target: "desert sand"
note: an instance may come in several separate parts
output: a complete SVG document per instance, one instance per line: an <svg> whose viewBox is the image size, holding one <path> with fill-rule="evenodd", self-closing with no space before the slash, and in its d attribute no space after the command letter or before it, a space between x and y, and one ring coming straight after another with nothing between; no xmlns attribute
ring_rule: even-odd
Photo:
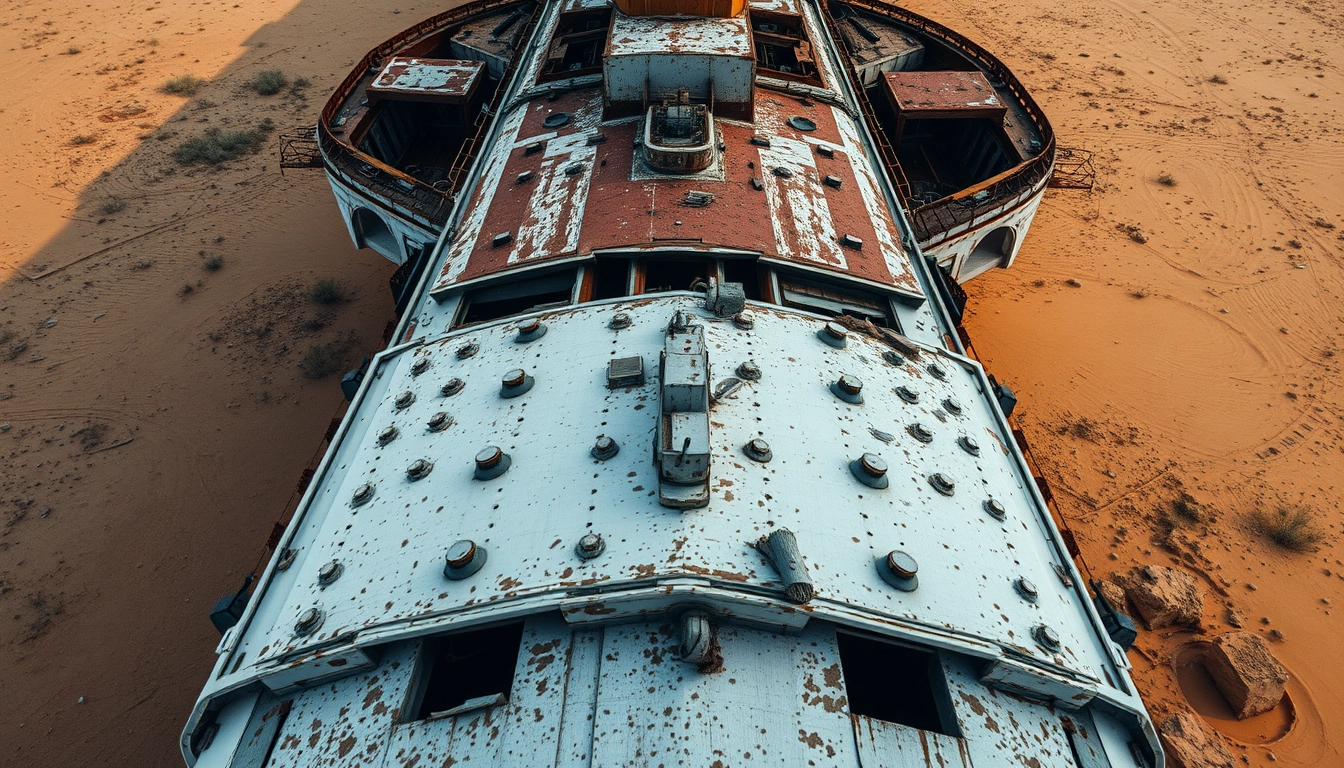
<svg viewBox="0 0 1344 768"><path fill-rule="evenodd" d="M375 253L353 250L320 171L278 169L276 133L312 124L323 99L366 49L442 7L325 0L169 4L8 2L0 16L0 76L6 84L0 139L0 430L0 609L0 737L6 766L181 766L176 738L215 656L208 609L264 557L271 527L291 511L300 475L321 455L324 431L344 405L335 378L306 379L298 364L310 347L338 343L351 366L378 347L392 308L385 284L393 268ZM1129 659L1157 720L1192 701L1234 754L1253 764L1326 765L1344 762L1344 667L1337 658L1344 584L1340 529L1344 402L1338 384L1344 322L1344 122L1341 118L1341 6L1199 0L1166 2L916 2L910 6L972 37L1010 64L1052 117L1061 145L1095 150L1099 175L1093 192L1051 190L1014 266L968 283L974 352L1023 399L1015 417L1095 578L1150 563L1187 569L1207 588L1200 628L1142 631ZM1236 723L1188 660L1210 638L1239 624L1264 636L1290 673L1289 706ZM172 149L209 128L253 130L268 118L276 128L258 152L215 169L180 166ZM1255 514L1292 506L1308 510L1320 539L1301 553L1274 544L1255 526ZM249 85L260 71L277 69L309 84L261 97ZM337 279L349 300L329 307L309 300L312 284ZM163 83L186 74L210 81L192 98L161 93Z"/></svg>

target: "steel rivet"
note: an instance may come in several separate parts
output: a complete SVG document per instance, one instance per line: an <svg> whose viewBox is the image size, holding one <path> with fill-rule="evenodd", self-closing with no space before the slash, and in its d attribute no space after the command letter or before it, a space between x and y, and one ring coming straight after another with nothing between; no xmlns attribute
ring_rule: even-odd
<svg viewBox="0 0 1344 768"><path fill-rule="evenodd" d="M931 486L942 495L949 496L953 496L955 489L955 483L952 479L941 473L935 473L929 476L928 480Z"/></svg>
<svg viewBox="0 0 1344 768"><path fill-rule="evenodd" d="M913 592L918 588L918 565L916 560L906 552L899 550L893 550L884 557L879 558L877 566L879 574L886 583L902 591Z"/></svg>
<svg viewBox="0 0 1344 768"><path fill-rule="evenodd" d="M409 390L398 395L394 402L396 409L405 409L415 402L415 394Z"/></svg>
<svg viewBox="0 0 1344 768"><path fill-rule="evenodd" d="M427 423L428 429L432 432L439 432L446 428L452 424L452 420L447 412L438 412L431 417Z"/></svg>
<svg viewBox="0 0 1344 768"><path fill-rule="evenodd" d="M904 358L899 354L893 350L885 350L882 356L884 361L893 366L902 366L905 362Z"/></svg>
<svg viewBox="0 0 1344 768"><path fill-rule="evenodd" d="M848 331L844 326L834 322L826 322L822 329L818 331L817 336L824 342L833 347L842 348L846 346Z"/></svg>
<svg viewBox="0 0 1344 768"><path fill-rule="evenodd" d="M414 362L411 368L411 372L413 376L418 376L424 373L430 367L430 360L425 357L421 357Z"/></svg>
<svg viewBox="0 0 1344 768"><path fill-rule="evenodd" d="M518 325L518 332L514 340L517 343L526 343L537 340L545 335L548 329L546 325L540 322L539 318L532 318L523 322Z"/></svg>
<svg viewBox="0 0 1344 768"><path fill-rule="evenodd" d="M321 625L324 619L324 613L319 609L314 607L309 609L302 614L295 623L294 634L301 637L309 635L316 631Z"/></svg>
<svg viewBox="0 0 1344 768"><path fill-rule="evenodd" d="M488 480L498 477L508 470L511 465L511 457L503 452L498 446L488 446L477 453L475 460L474 477L479 480Z"/></svg>
<svg viewBox="0 0 1344 768"><path fill-rule="evenodd" d="M324 588L338 580L343 572L343 565L337 560L333 560L320 567L318 574L318 583L321 588Z"/></svg>
<svg viewBox="0 0 1344 768"><path fill-rule="evenodd" d="M862 382L856 377L845 374L842 374L837 381L832 384L831 391L840 399L853 404L863 404L862 389Z"/></svg>
<svg viewBox="0 0 1344 768"><path fill-rule="evenodd" d="M989 514L996 519L1002 521L1006 518L1006 509L1002 503L996 499L990 498L983 503L983 509Z"/></svg>
<svg viewBox="0 0 1344 768"><path fill-rule="evenodd" d="M502 380L501 397L507 399L517 397L529 391L534 383L534 378L527 375L523 369L512 369L505 374Z"/></svg>
<svg viewBox="0 0 1344 768"><path fill-rule="evenodd" d="M450 397L460 392L465 387L465 382L459 378L453 378L441 386L441 394L446 397Z"/></svg>
<svg viewBox="0 0 1344 768"><path fill-rule="evenodd" d="M887 475L887 465L884 459L875 453L865 453L860 457L849 463L850 469L855 478L867 486L878 489L888 488L889 482Z"/></svg>
<svg viewBox="0 0 1344 768"><path fill-rule="evenodd" d="M614 457L618 453L620 448L618 443L612 438L608 436L599 436L589 453L596 459L600 461L604 461Z"/></svg>
<svg viewBox="0 0 1344 768"><path fill-rule="evenodd" d="M455 354L458 359L467 359L476 355L479 351L480 347L476 342L468 342L457 349Z"/></svg>
<svg viewBox="0 0 1344 768"><path fill-rule="evenodd" d="M380 446L385 446L396 439L400 433L398 428L394 425L390 425L380 431L378 435L377 440Z"/></svg>
<svg viewBox="0 0 1344 768"><path fill-rule="evenodd" d="M932 431L925 425L917 422L912 424L907 427L907 431L920 442L925 443L930 443L934 436Z"/></svg>
<svg viewBox="0 0 1344 768"><path fill-rule="evenodd" d="M1041 647L1049 651L1054 652L1060 650L1061 646L1060 639L1057 633L1047 625L1042 624L1035 627L1032 631L1032 636Z"/></svg>
<svg viewBox="0 0 1344 768"><path fill-rule="evenodd" d="M753 315L747 312L741 312L733 317L733 322L734 326L741 330L750 330L754 328L754 319Z"/></svg>
<svg viewBox="0 0 1344 768"><path fill-rule="evenodd" d="M752 361L745 361L738 366L736 370L737 375L742 379L749 381L757 381L761 379L762 373L758 365Z"/></svg>
<svg viewBox="0 0 1344 768"><path fill-rule="evenodd" d="M576 553L581 559L586 560L592 559L601 555L605 549L605 543L603 539L599 534L590 533L581 537L576 546Z"/></svg>
<svg viewBox="0 0 1344 768"><path fill-rule="evenodd" d="M1038 598L1038 591L1034 583L1024 577L1020 577L1014 581L1014 587L1021 597L1030 602L1036 602Z"/></svg>
<svg viewBox="0 0 1344 768"><path fill-rule="evenodd" d="M486 563L487 553L485 548L477 545L474 541L465 539L454 542L446 551L445 556L444 576L451 580L459 580L467 578L477 572Z"/></svg>
<svg viewBox="0 0 1344 768"><path fill-rule="evenodd" d="M406 470L407 477L412 481L416 481L422 479L428 475L433 467L433 463L423 459L417 459Z"/></svg>
<svg viewBox="0 0 1344 768"><path fill-rule="evenodd" d="M918 393L906 386L902 385L895 388L895 392L901 400L909 404L914 404L918 402L919 398Z"/></svg>
<svg viewBox="0 0 1344 768"><path fill-rule="evenodd" d="M632 320L629 314L625 312L619 312L614 314L609 322L609 327L615 330L620 330L628 328L632 325Z"/></svg>
<svg viewBox="0 0 1344 768"><path fill-rule="evenodd" d="M972 437L965 435L961 435L957 440L958 445L969 454L976 456L980 456L980 448L977 442Z"/></svg>
<svg viewBox="0 0 1344 768"><path fill-rule="evenodd" d="M764 439L756 438L749 441L743 448L744 453L748 458L761 463L768 463L773 457L772 451L768 443Z"/></svg>
<svg viewBox="0 0 1344 768"><path fill-rule="evenodd" d="M959 403L951 398L946 398L942 404L945 410L950 414L960 416L963 412L963 408Z"/></svg>
<svg viewBox="0 0 1344 768"><path fill-rule="evenodd" d="M946 380L946 370L936 363L930 363L926 369L931 375L940 380Z"/></svg>
<svg viewBox="0 0 1344 768"><path fill-rule="evenodd" d="M365 504L373 498L375 494L375 486L371 483L364 483L353 492L352 501L352 506L359 506Z"/></svg>

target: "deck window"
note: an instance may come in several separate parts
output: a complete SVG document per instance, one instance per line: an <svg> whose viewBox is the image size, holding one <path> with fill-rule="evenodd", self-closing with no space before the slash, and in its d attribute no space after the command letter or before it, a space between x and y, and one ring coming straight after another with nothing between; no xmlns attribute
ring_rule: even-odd
<svg viewBox="0 0 1344 768"><path fill-rule="evenodd" d="M959 737L942 668L935 653L858 635L836 633L850 713L955 737Z"/></svg>
<svg viewBox="0 0 1344 768"><path fill-rule="evenodd" d="M869 320L878 326L894 327L889 299L879 294L870 293L847 286L813 280L792 275L780 274L779 279L783 305L833 317L843 315Z"/></svg>
<svg viewBox="0 0 1344 768"><path fill-rule="evenodd" d="M415 720L450 716L463 712L507 702L510 696L524 625L520 622L495 627L451 634L426 642L422 664L422 690L418 704L407 711L415 711Z"/></svg>
<svg viewBox="0 0 1344 768"><path fill-rule="evenodd" d="M571 303L576 271L570 269L539 276L485 287L466 293L458 327Z"/></svg>
<svg viewBox="0 0 1344 768"><path fill-rule="evenodd" d="M680 259L651 259L640 260L642 283L638 292L643 294L676 291L688 291L697 280L706 280L717 273L715 264L712 260L700 258Z"/></svg>

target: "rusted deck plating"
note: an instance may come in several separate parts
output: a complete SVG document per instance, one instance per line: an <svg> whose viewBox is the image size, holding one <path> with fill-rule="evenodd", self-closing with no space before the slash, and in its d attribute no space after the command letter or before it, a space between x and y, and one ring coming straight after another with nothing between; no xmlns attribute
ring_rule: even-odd
<svg viewBox="0 0 1344 768"><path fill-rule="evenodd" d="M636 173L639 118L602 122L602 84L575 81L555 99L530 89L546 45L535 46L451 229L440 242L433 300L420 302L405 342L379 353L240 624L221 640L219 661L184 734L184 755L198 766L288 766L552 765L996 765L1008 755L1028 765L1073 766L1073 754L1105 754L1113 767L1140 765L1127 743L1157 744L1117 648L1107 640L976 363L942 348L947 331L934 299L927 301L874 168L814 6L785 1L767 7L802 12L826 87L796 94L756 88L753 125L721 120L721 178L647 180ZM726 249L855 278L913 298L898 310L908 338L891 343L851 331L842 345L815 315L753 302L750 323L714 317L685 293L605 301L451 330L463 284L499 272L612 250ZM710 503L705 509L680 513L660 506L651 446L660 408L659 356L671 317L680 310L702 329L709 361ZM934 651L950 697L950 736L850 713L845 680L866 670L841 668L836 630L864 631ZM524 620L522 647L508 701L445 717L417 721L410 712L429 636L508 620ZM677 616L688 608L704 611L716 629L717 675L678 662ZM785 596L779 568L755 543L784 528L792 532L815 598L799 606ZM918 588L881 570L893 549L918 561ZM640 358L645 379L608 387L609 361ZM672 207L691 188L715 195L704 208ZM886 466L884 489L856 468ZM554 6L539 26L543 40L557 24ZM445 550L465 540L462 559L445 563ZM844 234L862 241L862 248L840 247Z"/></svg>

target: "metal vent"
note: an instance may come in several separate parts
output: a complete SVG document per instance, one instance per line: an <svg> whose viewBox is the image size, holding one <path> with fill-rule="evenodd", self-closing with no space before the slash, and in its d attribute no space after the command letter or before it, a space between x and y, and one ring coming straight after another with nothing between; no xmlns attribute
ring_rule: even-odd
<svg viewBox="0 0 1344 768"><path fill-rule="evenodd" d="M608 372L608 387L612 389L631 386L639 386L645 383L645 377L642 357L633 357L617 358L609 361Z"/></svg>

